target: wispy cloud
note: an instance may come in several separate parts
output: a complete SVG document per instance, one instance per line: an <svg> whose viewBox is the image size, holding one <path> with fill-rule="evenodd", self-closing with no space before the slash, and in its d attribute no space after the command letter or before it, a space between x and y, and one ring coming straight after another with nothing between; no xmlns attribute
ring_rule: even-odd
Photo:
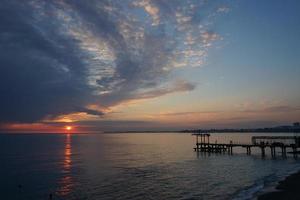
<svg viewBox="0 0 300 200"><path fill-rule="evenodd" d="M134 6L141 7L151 16L152 20L152 25L158 25L160 24L159 7L158 7L150 0L137 0L132 3Z"/></svg>
<svg viewBox="0 0 300 200"><path fill-rule="evenodd" d="M186 82L187 81L178 81L173 84L173 85L169 87L159 88L153 90L145 91L138 93L137 92L137 97L134 98L140 99L153 98L161 96L172 93L178 92L182 92L194 90L195 86L194 84Z"/></svg>
<svg viewBox="0 0 300 200"><path fill-rule="evenodd" d="M132 1L115 1L105 0L101 1L91 0L87 1L41 0L21 1L2 0L0 7L1 40L0 53L0 94L1 99L0 108L0 121L33 122L56 117L60 115L83 112L88 114L102 116L105 111L89 109L89 105L100 105L104 108L108 108L129 100L136 99L152 98L175 92L191 91L195 88L194 84L184 81L173 81L169 74L177 67L193 67L202 66L208 50L212 43L221 37L214 31L208 18L209 14L217 11L205 5L210 3L205 1L156 1L152 0ZM199 13L200 9L205 9L205 15Z"/></svg>
<svg viewBox="0 0 300 200"><path fill-rule="evenodd" d="M227 6L223 6L225 5L221 6L217 9L217 12L222 13L226 13L230 11L230 8Z"/></svg>

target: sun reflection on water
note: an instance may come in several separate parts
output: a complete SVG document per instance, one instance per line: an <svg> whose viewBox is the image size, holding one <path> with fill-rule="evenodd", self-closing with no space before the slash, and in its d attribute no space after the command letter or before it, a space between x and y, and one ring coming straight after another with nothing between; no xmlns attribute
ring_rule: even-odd
<svg viewBox="0 0 300 200"><path fill-rule="evenodd" d="M73 180L71 175L72 161L71 156L72 156L71 135L72 134L67 134L66 136L65 143L64 154L64 158L62 166L62 169L63 177L59 180L58 185L59 183L59 188L57 191L57 195L62 196L66 196L71 193L73 185Z"/></svg>

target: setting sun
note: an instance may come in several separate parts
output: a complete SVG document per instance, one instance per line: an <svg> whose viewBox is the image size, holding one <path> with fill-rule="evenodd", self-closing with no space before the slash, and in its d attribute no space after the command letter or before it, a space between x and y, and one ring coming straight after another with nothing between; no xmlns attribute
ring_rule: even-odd
<svg viewBox="0 0 300 200"><path fill-rule="evenodd" d="M64 128L68 131L72 130L72 127L71 126L67 126Z"/></svg>

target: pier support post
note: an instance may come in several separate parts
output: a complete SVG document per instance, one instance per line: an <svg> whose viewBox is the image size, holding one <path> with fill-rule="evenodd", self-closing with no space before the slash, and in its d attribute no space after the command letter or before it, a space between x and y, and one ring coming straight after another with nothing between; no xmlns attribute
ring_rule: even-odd
<svg viewBox="0 0 300 200"><path fill-rule="evenodd" d="M271 150L271 154L272 158L275 158L276 156L276 147L274 146L270 146Z"/></svg>
<svg viewBox="0 0 300 200"><path fill-rule="evenodd" d="M202 144L203 142L202 135L200 135L200 140L201 144L200 147L202 151Z"/></svg>
<svg viewBox="0 0 300 200"><path fill-rule="evenodd" d="M282 156L282 157L286 157L286 147L285 146L281 146Z"/></svg>
<svg viewBox="0 0 300 200"><path fill-rule="evenodd" d="M261 146L261 153L262 157L265 157L265 146Z"/></svg>
<svg viewBox="0 0 300 200"><path fill-rule="evenodd" d="M274 156L273 152L273 148L274 147L270 146L271 154L272 159Z"/></svg>
<svg viewBox="0 0 300 200"><path fill-rule="evenodd" d="M271 146L270 149L271 147L271 155L273 159L274 156L274 147Z"/></svg>
<svg viewBox="0 0 300 200"><path fill-rule="evenodd" d="M247 155L251 155L251 147L249 146L246 147L247 151Z"/></svg>
<svg viewBox="0 0 300 200"><path fill-rule="evenodd" d="M196 147L195 151L197 151L198 153L199 149L199 142L198 135L196 135Z"/></svg>
<svg viewBox="0 0 300 200"><path fill-rule="evenodd" d="M232 140L231 139L229 146L228 147L228 153L232 155L233 151L232 143L233 144Z"/></svg>
<svg viewBox="0 0 300 200"><path fill-rule="evenodd" d="M209 139L210 135L207 135L208 141L208 145L210 143Z"/></svg>
<svg viewBox="0 0 300 200"><path fill-rule="evenodd" d="M296 160L297 157L297 149L294 145L292 148L293 148L293 155Z"/></svg>

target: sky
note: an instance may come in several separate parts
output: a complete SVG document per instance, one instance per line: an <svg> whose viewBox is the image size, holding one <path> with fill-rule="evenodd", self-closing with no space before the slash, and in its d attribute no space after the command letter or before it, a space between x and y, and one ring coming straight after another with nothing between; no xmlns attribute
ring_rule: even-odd
<svg viewBox="0 0 300 200"><path fill-rule="evenodd" d="M176 130L194 128L245 128L266 127L289 124L300 120L300 2L296 0L233 1L181 0L33 0L24 1L9 0L2 0L0 6L0 132L62 132L66 126L72 126L74 132L92 132L138 130Z"/></svg>

